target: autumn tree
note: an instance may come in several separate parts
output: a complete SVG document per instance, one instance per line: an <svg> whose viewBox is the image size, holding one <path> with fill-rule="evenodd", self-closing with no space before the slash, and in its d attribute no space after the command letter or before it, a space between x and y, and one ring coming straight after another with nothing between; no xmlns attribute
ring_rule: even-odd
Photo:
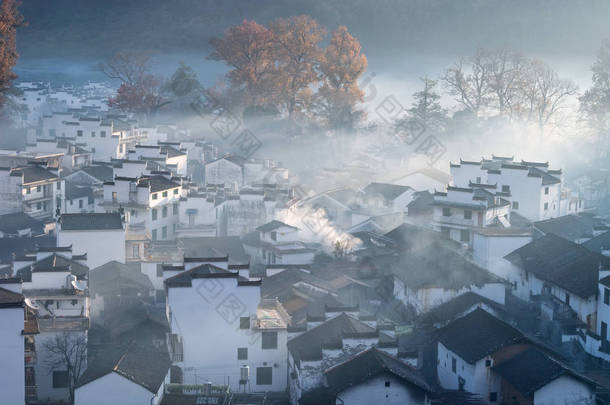
<svg viewBox="0 0 610 405"><path fill-rule="evenodd" d="M77 381L86 367L87 361L87 340L84 334L65 332L54 336L43 342L43 347L48 355L45 361L49 371L58 370L67 370L68 376L68 387L70 403L74 402L74 392Z"/></svg>
<svg viewBox="0 0 610 405"><path fill-rule="evenodd" d="M270 29L273 34L273 50L278 68L276 79L280 87L279 92L280 107L292 118L308 109L311 103L312 95L311 86L320 80L317 69L322 53L319 45L327 31L319 25L315 19L306 15L287 18L279 18L270 24Z"/></svg>
<svg viewBox="0 0 610 405"><path fill-rule="evenodd" d="M320 73L322 77L322 83L315 97L315 110L327 123L332 129L345 128L353 128L356 123L364 117L364 112L358 109L358 104L362 102L364 94L358 84L358 80L366 70L367 64L367 58L362 52L359 41L350 34L345 26L340 26L332 35L329 45L321 56L319 66Z"/></svg>
<svg viewBox="0 0 610 405"><path fill-rule="evenodd" d="M0 107L4 106L13 81L17 76L12 70L16 64L19 56L16 49L16 29L24 25L24 20L18 9L19 3L14 0L3 0L0 5Z"/></svg>
<svg viewBox="0 0 610 405"><path fill-rule="evenodd" d="M272 101L277 90L277 81L273 79L276 69L274 55L274 35L269 29L253 21L244 20L240 25L227 29L222 37L214 37L208 40L213 50L208 59L222 61L232 68L227 74L228 81L233 88L244 90L242 94L247 97L247 102L254 104L264 104Z"/></svg>
<svg viewBox="0 0 610 405"><path fill-rule="evenodd" d="M115 96L109 99L109 105L125 112L148 116L157 112L160 108L169 103L169 101L163 98L160 92L160 87L161 81L154 75L150 72L151 68L151 56L148 52L142 51L123 51L117 53L99 66L102 72L111 79L120 80L121 84Z"/></svg>

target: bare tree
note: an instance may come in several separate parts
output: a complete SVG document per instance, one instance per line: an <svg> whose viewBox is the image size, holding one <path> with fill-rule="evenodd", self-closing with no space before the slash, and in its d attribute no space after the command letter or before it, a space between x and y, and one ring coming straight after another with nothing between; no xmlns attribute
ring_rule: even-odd
<svg viewBox="0 0 610 405"><path fill-rule="evenodd" d="M492 91L490 84L489 66L487 62L486 53L483 49L478 49L474 56L466 59L462 58L446 71L442 78L449 92L463 108L472 112L478 114L480 110L488 105Z"/></svg>
<svg viewBox="0 0 610 405"><path fill-rule="evenodd" d="M487 67L488 81L489 90L494 96L496 106L500 115L505 115L512 116L514 104L517 102L520 87L523 82L524 76L527 66L527 60L524 56L517 52L505 48L503 49L484 51L483 58Z"/></svg>
<svg viewBox="0 0 610 405"><path fill-rule="evenodd" d="M115 54L105 62L99 65L100 70L110 79L120 80L122 83L134 86L141 82L145 76L149 74L151 62L151 54L146 51L120 51Z"/></svg>
<svg viewBox="0 0 610 405"><path fill-rule="evenodd" d="M46 365L50 373L55 370L67 370L68 376L68 385L70 402L73 403L74 399L74 391L76 383L86 366L87 340L84 334L64 332L56 335L43 343L43 348L47 351L48 355Z"/></svg>

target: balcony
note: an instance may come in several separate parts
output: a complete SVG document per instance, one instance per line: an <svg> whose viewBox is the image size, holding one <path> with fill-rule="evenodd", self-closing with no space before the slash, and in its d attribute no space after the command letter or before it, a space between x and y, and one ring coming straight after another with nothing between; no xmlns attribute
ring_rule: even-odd
<svg viewBox="0 0 610 405"><path fill-rule="evenodd" d="M26 402L30 402L39 400L38 399L37 394L37 386L27 386L26 384L25 389L25 396Z"/></svg>
<svg viewBox="0 0 610 405"><path fill-rule="evenodd" d="M52 318L39 318L38 323L40 331L83 331L89 328L89 318L79 317L56 317Z"/></svg>

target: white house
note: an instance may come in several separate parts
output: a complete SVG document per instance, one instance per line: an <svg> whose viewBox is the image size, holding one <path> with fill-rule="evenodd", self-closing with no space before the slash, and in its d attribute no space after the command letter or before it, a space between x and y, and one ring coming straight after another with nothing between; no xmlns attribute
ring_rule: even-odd
<svg viewBox="0 0 610 405"><path fill-rule="evenodd" d="M249 280L232 271L207 263L184 262L186 270L169 269L169 276L165 281L167 296L167 310L172 335L170 343L173 364L182 368L185 383L192 384L197 379L218 384L228 384L232 390L245 392L284 391L287 386L287 354L286 349L287 331L291 319L277 300L260 300L260 280ZM201 344L202 337L212 344Z"/></svg>
<svg viewBox="0 0 610 405"><path fill-rule="evenodd" d="M413 199L413 194L417 191L410 187L396 184L384 183L378 183L372 182L362 189L363 195L363 202L365 206L381 209L382 208L389 208L391 211L396 212L407 213L407 206Z"/></svg>
<svg viewBox="0 0 610 405"><path fill-rule="evenodd" d="M24 342L24 298L21 292L21 282L17 279L0 279L0 322L2 326L0 330L0 355L2 359L2 368L0 382L0 392L2 392L2 401L12 404L24 404L26 395L24 383L25 379L24 356L25 351Z"/></svg>
<svg viewBox="0 0 610 405"><path fill-rule="evenodd" d="M204 163L205 169L205 184L221 184L242 186L244 183L244 169L245 159L238 156L226 155L218 159Z"/></svg>
<svg viewBox="0 0 610 405"><path fill-rule="evenodd" d="M62 214L58 222L57 241L58 246L72 246L73 252L78 255L87 253L87 264L89 268L97 267L111 260L114 260L125 263L125 231L120 213L79 213L77 214Z"/></svg>
<svg viewBox="0 0 610 405"><path fill-rule="evenodd" d="M269 264L306 265L312 263L316 251L298 240L298 235L299 229L277 220L273 220L255 229L258 233L257 238L250 238L243 243L251 250L253 262Z"/></svg>
<svg viewBox="0 0 610 405"><path fill-rule="evenodd" d="M65 191L64 180L59 178L57 172L36 164L32 164L27 166L14 168L10 172L10 176L14 176L22 181L19 182L23 212L35 218L41 219L54 217L58 209L60 210L65 198Z"/></svg>

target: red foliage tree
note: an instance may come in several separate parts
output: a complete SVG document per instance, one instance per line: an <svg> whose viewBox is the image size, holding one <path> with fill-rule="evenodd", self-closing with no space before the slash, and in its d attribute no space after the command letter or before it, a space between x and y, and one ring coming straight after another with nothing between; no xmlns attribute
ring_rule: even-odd
<svg viewBox="0 0 610 405"><path fill-rule="evenodd" d="M18 10L19 3L14 0L3 0L0 6L0 108L6 101L6 94L12 85L12 81L18 76L11 70L17 62L19 56L16 49L16 29L24 25L24 21L23 17Z"/></svg>

